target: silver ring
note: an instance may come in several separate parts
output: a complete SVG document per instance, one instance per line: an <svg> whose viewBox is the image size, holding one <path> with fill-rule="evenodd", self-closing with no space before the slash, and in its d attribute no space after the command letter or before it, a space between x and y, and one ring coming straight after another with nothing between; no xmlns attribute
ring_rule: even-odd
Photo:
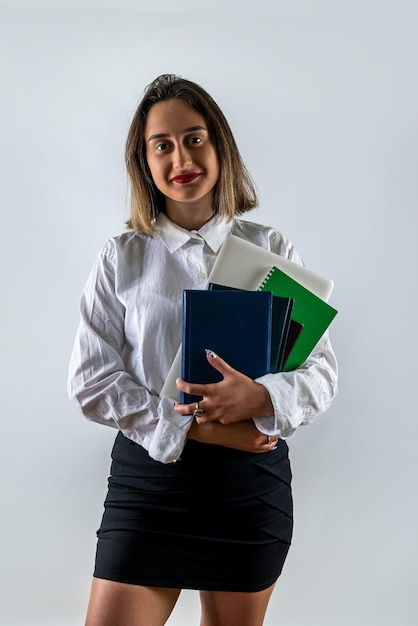
<svg viewBox="0 0 418 626"><path fill-rule="evenodd" d="M193 412L193 417L201 417L204 413L205 411L199 408L199 402L197 402L195 406L195 410Z"/></svg>

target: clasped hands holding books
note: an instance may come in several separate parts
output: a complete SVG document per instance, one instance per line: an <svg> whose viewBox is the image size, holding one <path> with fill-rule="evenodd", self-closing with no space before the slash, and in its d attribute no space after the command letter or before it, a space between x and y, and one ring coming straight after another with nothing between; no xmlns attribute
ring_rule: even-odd
<svg viewBox="0 0 418 626"><path fill-rule="evenodd" d="M269 437L257 430L252 418L258 416L273 415L274 411L269 394L266 388L233 368L218 355L208 350L206 354L207 362L221 374L222 380L215 383L202 384L185 382L182 378L178 378L176 382L179 391L192 396L200 396L204 398L199 401L199 406L205 413L200 417L196 417L189 431L189 438L208 443L208 439L213 443L247 451L251 448L253 452L262 453L273 449L277 444L277 437ZM192 415L197 402L186 404L175 403L174 411L180 415Z"/></svg>

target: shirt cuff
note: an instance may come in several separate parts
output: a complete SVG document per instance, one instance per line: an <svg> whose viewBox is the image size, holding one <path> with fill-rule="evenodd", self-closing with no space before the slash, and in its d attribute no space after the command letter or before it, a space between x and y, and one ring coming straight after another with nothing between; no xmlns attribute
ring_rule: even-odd
<svg viewBox="0 0 418 626"><path fill-rule="evenodd" d="M158 420L156 428L152 438L149 443L148 452L153 459L163 463L171 463L179 460L182 451L186 442L188 431L192 425L193 419L192 415L183 416L175 413L173 399L166 397L162 397L158 407Z"/></svg>
<svg viewBox="0 0 418 626"><path fill-rule="evenodd" d="M261 416L259 417L254 417L253 421L257 429L262 433L269 436L277 436L284 439L281 429L277 426L275 416ZM288 436L293 433L288 433L287 437Z"/></svg>
<svg viewBox="0 0 418 626"><path fill-rule="evenodd" d="M294 389L292 384L288 384L292 378L292 374L283 373L275 374L270 373L256 379L256 382L263 385L269 393L275 415L267 416L254 417L253 420L258 430L264 434L272 436L275 435L284 438L291 436L299 425L303 422L303 412L301 408L295 400L295 396Z"/></svg>

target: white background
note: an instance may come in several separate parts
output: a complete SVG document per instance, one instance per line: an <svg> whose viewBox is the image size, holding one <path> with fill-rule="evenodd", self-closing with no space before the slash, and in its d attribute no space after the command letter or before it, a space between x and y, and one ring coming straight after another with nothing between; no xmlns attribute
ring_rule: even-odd
<svg viewBox="0 0 418 626"><path fill-rule="evenodd" d="M128 125L145 86L159 74L173 71L201 84L214 96L227 116L260 195L260 208L246 217L279 228L292 239L309 267L334 279L336 286L329 302L339 310L330 334L340 363L340 395L329 412L289 439L294 476L295 522L294 543L270 605L265 626L411 626L417 624L418 433L416 391L417 332L416 257L418 170L417 1L373 0L350 1L278 0L273 3L211 0L210 9L189 0L178 5L160 0L147 12L148 2L63 0L55 2L0 2L1 142L1 369L2 435L0 441L1 546L0 623L5 626L78 626L83 623L94 557L95 531L100 521L114 431L85 421L66 396L67 365L77 324L79 294L96 255L108 237L123 231L127 205L127 183L122 156ZM168 624L183 626L198 624L197 593L185 592Z"/></svg>

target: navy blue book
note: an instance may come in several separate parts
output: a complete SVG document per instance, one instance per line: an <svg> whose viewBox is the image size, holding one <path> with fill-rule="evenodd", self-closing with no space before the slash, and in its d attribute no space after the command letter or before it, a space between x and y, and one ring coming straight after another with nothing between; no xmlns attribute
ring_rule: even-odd
<svg viewBox="0 0 418 626"><path fill-rule="evenodd" d="M222 378L221 374L208 363L204 349L209 349L218 354L235 369L253 379L270 372L272 315L273 295L269 292L230 290L183 290L182 360L181 375L184 380L195 383L210 383L219 382ZM198 402L202 397L181 393L180 398L181 403Z"/></svg>
<svg viewBox="0 0 418 626"><path fill-rule="evenodd" d="M275 373L282 371L285 360L286 352L290 339L292 322L291 317L294 301L293 299L279 296L273 294L272 311L271 353L270 372ZM210 282L208 288L212 290L219 290L236 289Z"/></svg>

